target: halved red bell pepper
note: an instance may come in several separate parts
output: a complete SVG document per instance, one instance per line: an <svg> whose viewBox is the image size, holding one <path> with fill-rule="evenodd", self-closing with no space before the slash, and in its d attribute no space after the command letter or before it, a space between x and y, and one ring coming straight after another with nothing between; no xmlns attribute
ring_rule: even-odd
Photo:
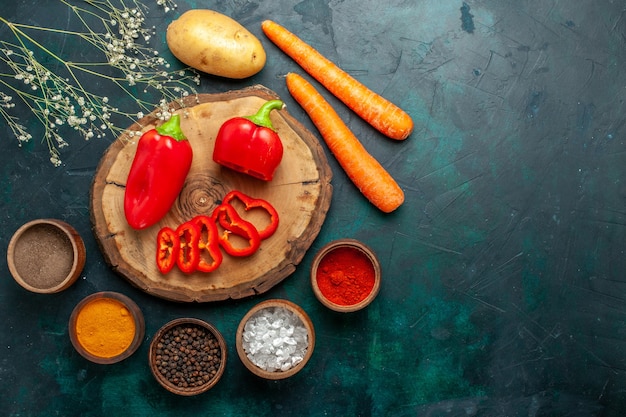
<svg viewBox="0 0 626 417"><path fill-rule="evenodd" d="M255 115L243 117L237 117L227 120L220 128L217 134L212 158L216 162L231 169L247 174L262 180L269 181L273 178L274 172L282 160L283 152L283 146L280 138L274 129L270 117L270 112L275 109L281 109L285 104L280 100L268 100Z"/></svg>
<svg viewBox="0 0 626 417"><path fill-rule="evenodd" d="M197 269L200 259L199 245L200 237L200 230L196 224L190 221L188 221L180 225L176 230L180 242L177 260L177 265L180 270L185 273L192 273Z"/></svg>
<svg viewBox="0 0 626 417"><path fill-rule="evenodd" d="M213 212L212 217L224 230L218 237L219 242L222 247L229 255L242 257L251 255L257 251L261 243L261 239L257 230L252 224L242 219L238 214L234 207L229 204L220 204ZM248 242L248 246L240 247L234 245L230 238L230 234L235 234Z"/></svg>
<svg viewBox="0 0 626 417"><path fill-rule="evenodd" d="M124 211L128 224L134 229L140 230L149 227L161 220L169 210L182 190L185 180L190 169L193 156L191 145L180 128L180 116L176 114L162 125L143 134L139 140L136 151L127 180L124 197Z"/></svg>
<svg viewBox="0 0 626 417"><path fill-rule="evenodd" d="M205 272L211 272L218 268L222 262L223 256L220 250L218 236L218 230L214 219L209 216L204 215L200 215L191 220L200 229L200 236L198 246L199 252L199 262L197 268L198 271Z"/></svg>
<svg viewBox="0 0 626 417"><path fill-rule="evenodd" d="M274 207L270 203L265 200L251 197L238 190L231 191L223 198L222 203L233 205L233 200L240 200L244 206L245 211L249 211L258 208L265 210L269 217L269 224L264 229L260 230L257 228L259 235L262 240L271 236L277 229L279 222L279 218L278 213Z"/></svg>
<svg viewBox="0 0 626 417"><path fill-rule="evenodd" d="M180 247L180 241L177 233L172 229L168 227L164 227L157 233L157 242L156 261L159 271L164 274L170 272L177 263Z"/></svg>

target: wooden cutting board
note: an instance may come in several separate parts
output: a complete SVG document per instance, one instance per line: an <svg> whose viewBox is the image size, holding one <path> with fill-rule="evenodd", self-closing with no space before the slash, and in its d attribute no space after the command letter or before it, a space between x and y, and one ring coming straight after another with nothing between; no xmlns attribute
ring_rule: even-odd
<svg viewBox="0 0 626 417"><path fill-rule="evenodd" d="M206 302L241 298L265 292L292 274L319 232L330 205L332 193L331 179L332 173L319 140L285 110L271 112L272 122L283 142L284 157L271 182L265 182L220 166L212 161L212 154L216 135L221 124L232 117L254 114L265 101L279 97L273 92L261 85L240 90L217 94L202 94L185 98L183 102L171 104L181 116L181 128L191 143L194 153L193 162L182 192L170 211L158 224L140 231L133 230L126 222L123 207L125 184L136 149L138 135L129 136L128 131L144 132L161 124L156 110L134 124L109 147L101 159L92 184L90 213L95 236L107 263L124 278L147 293L169 300L184 302ZM165 225L173 228L199 214L211 214L226 193L232 190L239 190L254 198L261 198L271 203L279 212L280 224L275 234L262 242L260 249L250 257L238 258L224 254L224 260L216 272L185 275L176 268L168 274L161 274L156 267L156 234Z"/></svg>

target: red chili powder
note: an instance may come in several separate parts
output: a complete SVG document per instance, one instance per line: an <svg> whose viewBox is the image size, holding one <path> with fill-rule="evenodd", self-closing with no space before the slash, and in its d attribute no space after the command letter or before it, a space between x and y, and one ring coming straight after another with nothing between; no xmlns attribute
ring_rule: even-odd
<svg viewBox="0 0 626 417"><path fill-rule="evenodd" d="M369 258L362 252L356 248L346 247L341 247L333 250L326 254L319 263L316 275L317 284L322 294L330 301L339 305L353 305L361 301L367 297L374 287L375 275L375 270Z"/></svg>

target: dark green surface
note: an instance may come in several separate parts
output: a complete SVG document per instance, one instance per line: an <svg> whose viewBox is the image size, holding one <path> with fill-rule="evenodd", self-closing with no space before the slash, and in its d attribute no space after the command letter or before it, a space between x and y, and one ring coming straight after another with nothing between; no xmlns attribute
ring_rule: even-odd
<svg viewBox="0 0 626 417"><path fill-rule="evenodd" d="M23 223L37 217L57 217L74 225L86 241L88 257L82 279L64 293L45 296L26 292L11 279L3 257L0 290L0 414L9 416L194 415L257 416L618 416L626 415L626 261L625 105L626 11L620 1L493 0L469 1L294 1L206 1L179 1L179 13L190 8L211 8L237 18L262 40L268 55L267 67L255 77L238 82L205 77L199 90L213 93L260 83L276 91L299 120L317 134L311 123L288 94L281 76L299 68L267 41L260 31L260 22L268 17L290 28L360 80L406 109L417 123L413 135L401 144L383 138L338 103L336 108L365 145L397 179L407 195L404 206L387 216L367 203L328 155L334 173L332 205L320 234L294 275L264 295L240 301L199 305L181 305L147 296L113 273L104 262L90 229L88 192L95 169L110 140L71 139L60 168L50 166L46 149L36 141L20 149L3 124L0 145L2 210L0 242L4 251L13 232ZM273 297L291 299L309 312L317 331L317 346L304 371L289 380L269 382L254 377L240 363L233 344L237 324L252 304ZM226 374L214 389L196 398L180 398L165 392L152 378L146 361L149 339L163 323L180 316L194 316L213 322L230 344ZM72 348L66 331L70 312L82 297L105 289L129 294L143 310L147 322L146 339L136 354L119 365L101 366L84 361ZM314 253L330 240L345 237L360 239L372 247L381 259L384 279L379 297L366 311L341 316L324 309L312 296L307 273ZM27 23L67 25L68 16L56 2L21 1L1 15ZM161 28L177 13L152 12L151 22ZM1 39L8 37L6 27L0 27Z"/></svg>

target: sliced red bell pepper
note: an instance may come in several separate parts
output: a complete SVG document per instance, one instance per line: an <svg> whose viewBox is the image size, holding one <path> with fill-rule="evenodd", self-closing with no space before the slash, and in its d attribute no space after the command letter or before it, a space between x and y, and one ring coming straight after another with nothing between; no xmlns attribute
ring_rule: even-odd
<svg viewBox="0 0 626 417"><path fill-rule="evenodd" d="M200 215L191 220L200 229L200 236L198 245L199 253L199 262L197 268L198 271L205 272L211 272L218 268L222 262L223 256L220 250L218 236L218 230L214 219L209 216L204 215Z"/></svg>
<svg viewBox="0 0 626 417"><path fill-rule="evenodd" d="M214 221L218 223L224 230L218 237L219 242L222 247L229 255L242 257L251 255L256 252L260 245L261 239L257 230L252 224L242 219L234 208L229 204L220 204L214 211L212 215ZM241 247L233 245L233 243L230 239L230 234L235 234L248 242L248 246Z"/></svg>
<svg viewBox="0 0 626 417"><path fill-rule="evenodd" d="M172 229L168 227L164 227L157 233L157 242L156 261L159 271L164 274L169 273L177 262L180 248L180 242L178 234Z"/></svg>
<svg viewBox="0 0 626 417"><path fill-rule="evenodd" d="M271 236L277 229L279 222L279 218L278 213L274 207L270 203L265 200L251 197L238 190L233 190L226 195L222 201L222 203L233 205L233 200L238 200L242 202L246 211L249 211L258 208L265 210L269 217L269 223L263 230L258 230L259 235L262 240Z"/></svg>
<svg viewBox="0 0 626 417"><path fill-rule="evenodd" d="M178 257L177 258L177 265L180 270L185 273L192 273L197 269L200 259L199 245L200 235L200 230L197 225L190 221L181 224L176 230L176 233L180 241Z"/></svg>

